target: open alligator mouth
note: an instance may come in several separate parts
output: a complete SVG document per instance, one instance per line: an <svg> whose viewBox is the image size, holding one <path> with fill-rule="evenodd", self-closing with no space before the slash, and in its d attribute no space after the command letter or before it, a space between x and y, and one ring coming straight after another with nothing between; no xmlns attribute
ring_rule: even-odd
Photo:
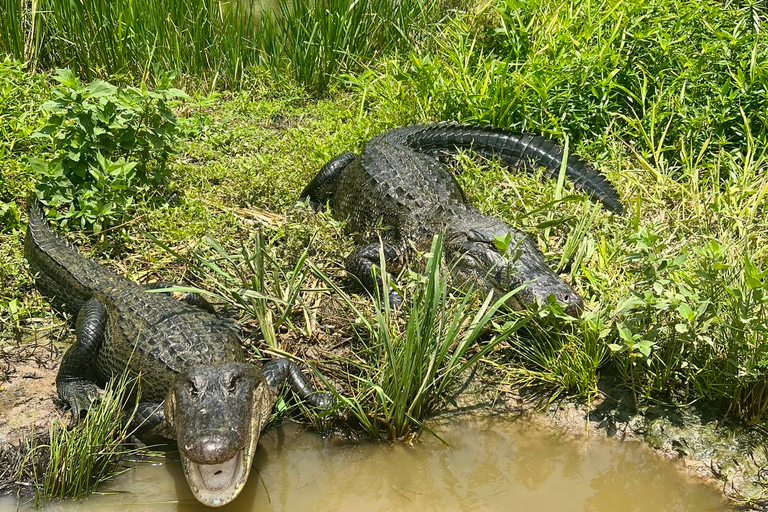
<svg viewBox="0 0 768 512"><path fill-rule="evenodd" d="M248 479L261 431L268 420L272 405L271 392L262 374L244 363L229 363L210 368L200 367L178 377L166 401L166 417L175 430L183 469L187 482L195 498L204 505L211 507L220 507L234 500L243 489Z"/></svg>
<svg viewBox="0 0 768 512"><path fill-rule="evenodd" d="M245 446L235 456L221 463L215 464L200 464L192 461L182 454L181 460L188 483L197 500L210 507L217 507L225 505L234 499L243 488L247 480L250 467L250 454L246 452L250 446Z"/></svg>

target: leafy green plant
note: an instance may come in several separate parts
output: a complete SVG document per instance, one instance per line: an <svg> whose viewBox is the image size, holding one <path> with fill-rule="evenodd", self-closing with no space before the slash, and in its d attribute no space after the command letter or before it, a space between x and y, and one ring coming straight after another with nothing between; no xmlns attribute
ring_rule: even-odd
<svg viewBox="0 0 768 512"><path fill-rule="evenodd" d="M616 328L619 340L609 345L624 380L631 386L637 405L638 394L647 397L664 397L676 401L702 396L714 401L724 401L740 416L751 421L760 421L768 411L765 381L768 371L768 296L765 291L768 271L760 270L748 256L738 265L728 260L727 247L711 239L702 244L688 245L679 255L667 256L668 246L655 228L643 228L629 238L635 249L627 258L636 265L638 279L633 290L619 302L615 312Z"/></svg>
<svg viewBox="0 0 768 512"><path fill-rule="evenodd" d="M32 136L50 140L53 152L51 159L30 158L29 162L38 176L37 195L61 224L74 223L97 232L108 226L121 221L131 212L136 200L151 197L168 183L167 161L174 149L176 134L176 120L171 110L172 102L187 96L182 91L164 86L151 91L143 87L117 87L97 79L87 85L82 84L69 69L58 70L54 78L60 85L53 90L54 99L42 105L50 114L47 124Z"/></svg>

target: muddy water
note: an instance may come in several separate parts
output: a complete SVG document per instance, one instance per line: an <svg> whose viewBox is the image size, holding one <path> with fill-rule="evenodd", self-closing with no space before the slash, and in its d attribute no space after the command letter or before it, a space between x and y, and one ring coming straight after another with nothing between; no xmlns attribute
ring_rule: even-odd
<svg viewBox="0 0 768 512"><path fill-rule="evenodd" d="M427 434L413 446L325 441L314 433L290 424L269 431L260 442L254 471L243 494L221 511L511 511L568 512L662 511L697 512L729 510L715 491L680 474L671 462L659 459L637 444L566 439L525 424L489 419L456 422L438 430L451 447L446 447ZM104 486L103 492L115 491L119 494L94 496L81 503L60 503L47 506L45 511L190 511L211 510L196 504L187 487L178 463L170 458L166 464L144 465ZM0 510L11 510L9 501Z"/></svg>

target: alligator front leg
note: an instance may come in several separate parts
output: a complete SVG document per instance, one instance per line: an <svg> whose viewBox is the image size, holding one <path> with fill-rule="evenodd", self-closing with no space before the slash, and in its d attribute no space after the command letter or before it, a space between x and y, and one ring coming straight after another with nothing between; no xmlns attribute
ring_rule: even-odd
<svg viewBox="0 0 768 512"><path fill-rule="evenodd" d="M212 314L216 314L215 307L198 293L192 292L183 292L179 293L173 292L173 297L190 305L198 307ZM183 285L177 285L165 282L157 282L151 284L143 285L146 290L154 290L177 287L181 287Z"/></svg>
<svg viewBox="0 0 768 512"><path fill-rule="evenodd" d="M302 192L300 198L303 200L309 198L310 204L314 211L318 211L322 209L327 201L332 197L336 187L336 182L342 171L352 162L359 157L354 153L344 153L325 164L318 173L306 187Z"/></svg>
<svg viewBox="0 0 768 512"><path fill-rule="evenodd" d="M170 430L166 418L163 403L145 402L140 402L136 407L132 414L128 411L124 419L124 423L128 423L128 430L132 443L139 445L138 437L149 434L156 435L168 438L175 438L175 433Z"/></svg>
<svg viewBox="0 0 768 512"><path fill-rule="evenodd" d="M374 274L374 267L379 267L381 263L381 252L382 250L387 271L391 274L398 274L407 263L408 251L404 246L382 242L365 245L351 254L346 260L346 270L358 279L362 286L371 293L384 290L380 274ZM402 304L402 298L395 290L389 289L389 303L396 308Z"/></svg>
<svg viewBox="0 0 768 512"><path fill-rule="evenodd" d="M288 380L293 392L297 394L300 398L314 407L321 409L328 409L333 406L335 401L333 393L321 392L316 391L310 382L302 373L294 361L279 358L270 360L262 364L262 372L267 383L274 393L277 393L282 383Z"/></svg>
<svg viewBox="0 0 768 512"><path fill-rule="evenodd" d="M72 417L72 425L77 424L80 418L80 413L89 409L92 403L98 401L100 395L98 386L94 383L95 377L93 365L97 351L103 339L107 318L106 312L103 304L94 298L87 301L79 311L76 326L76 341L65 353L56 378L57 391L59 398L70 406Z"/></svg>

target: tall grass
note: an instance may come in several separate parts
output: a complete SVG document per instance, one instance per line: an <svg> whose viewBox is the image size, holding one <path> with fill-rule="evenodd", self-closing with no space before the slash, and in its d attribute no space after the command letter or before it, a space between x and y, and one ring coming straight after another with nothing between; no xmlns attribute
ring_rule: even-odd
<svg viewBox="0 0 768 512"><path fill-rule="evenodd" d="M135 80L153 77L155 70L172 71L184 76L205 80L208 85L232 88L240 86L248 69L261 65L277 76L288 73L299 83L316 92L324 91L332 77L368 62L377 55L405 45L410 39L411 31L427 23L430 0L378 0L367 2L352 0L321 0L314 2L284 0L253 6L244 1L196 0L98 0L85 2L78 0L37 0L30 2L19 0L2 0L0 12L0 50L40 68L71 67L90 80L97 75L131 75Z"/></svg>
<svg viewBox="0 0 768 512"><path fill-rule="evenodd" d="M341 289L314 266L313 271L355 312L358 338L362 348L355 370L348 375L357 383L355 397L338 396L344 407L371 437L395 440L414 435L430 415L446 402L451 393L456 391L462 379L471 378L468 371L503 342L528 323L532 314L520 315L515 314L497 315L511 295L520 290L513 290L498 299L489 294L479 306L473 301L474 295L470 292L456 298L450 297L447 276L443 274L442 242L438 236L434 238L423 275L414 275L410 287L397 287L399 293L408 292L400 315L394 312L389 298L392 286L382 254L379 274L383 285L381 292L374 297L375 315L372 319L364 312L359 310ZM504 324L492 330L492 321Z"/></svg>

